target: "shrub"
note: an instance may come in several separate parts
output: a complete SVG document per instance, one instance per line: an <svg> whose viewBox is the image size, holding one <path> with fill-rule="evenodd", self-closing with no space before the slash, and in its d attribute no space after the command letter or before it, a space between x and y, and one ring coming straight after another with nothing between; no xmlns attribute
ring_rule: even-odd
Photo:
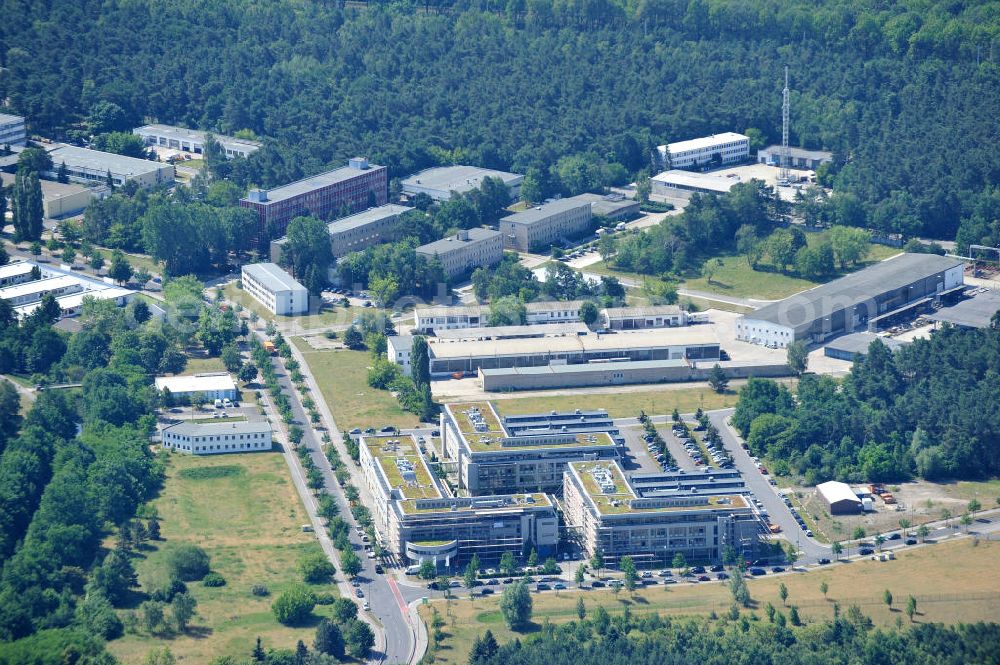
<svg viewBox="0 0 1000 665"><path fill-rule="evenodd" d="M168 564L173 575L183 581L194 581L199 580L206 576L210 571L209 557L199 546L184 544L170 551L168 555Z"/></svg>
<svg viewBox="0 0 1000 665"><path fill-rule="evenodd" d="M336 597L329 593L319 593L315 595L315 601L317 605L322 605L324 606L331 605L336 601Z"/></svg>
<svg viewBox="0 0 1000 665"><path fill-rule="evenodd" d="M315 596L306 587L296 586L285 591L272 603L272 610L276 619L284 625L298 625L307 620L311 614L316 602Z"/></svg>
<svg viewBox="0 0 1000 665"><path fill-rule="evenodd" d="M158 586L152 589L149 595L152 600L166 603L171 601L176 594L187 592L187 587L185 583L176 576L172 576L162 586Z"/></svg>
<svg viewBox="0 0 1000 665"><path fill-rule="evenodd" d="M244 467L233 465L223 465L221 466L199 467L184 469L179 472L180 477L191 480L201 480L214 479L239 476L244 474Z"/></svg>
<svg viewBox="0 0 1000 665"><path fill-rule="evenodd" d="M250 591L252 595L260 597L265 597L269 595L269 590L267 586L259 584L255 584L251 586Z"/></svg>
<svg viewBox="0 0 1000 665"><path fill-rule="evenodd" d="M206 587L220 587L225 586L226 582L225 578L218 573L212 572L205 576L202 583Z"/></svg>
<svg viewBox="0 0 1000 665"><path fill-rule="evenodd" d="M332 577L335 573L335 568L322 552L314 552L300 559L298 566L305 582L313 584L320 584L329 582Z"/></svg>

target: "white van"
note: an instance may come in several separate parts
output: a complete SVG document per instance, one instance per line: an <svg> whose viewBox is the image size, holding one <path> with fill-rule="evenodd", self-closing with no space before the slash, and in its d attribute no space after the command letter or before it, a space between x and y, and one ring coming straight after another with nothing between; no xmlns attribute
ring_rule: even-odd
<svg viewBox="0 0 1000 665"><path fill-rule="evenodd" d="M414 565L406 568L406 575L415 575L419 574L420 570L420 565Z"/></svg>
<svg viewBox="0 0 1000 665"><path fill-rule="evenodd" d="M214 402L214 407L218 409L223 408L223 401L220 399L215 399Z"/></svg>

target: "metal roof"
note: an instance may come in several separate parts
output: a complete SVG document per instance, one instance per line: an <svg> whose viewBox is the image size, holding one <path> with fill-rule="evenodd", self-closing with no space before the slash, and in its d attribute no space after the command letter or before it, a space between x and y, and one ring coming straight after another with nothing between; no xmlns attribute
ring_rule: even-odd
<svg viewBox="0 0 1000 665"><path fill-rule="evenodd" d="M952 306L942 308L928 317L934 321L950 323L956 325L966 327L985 328L990 326L992 316L1000 310L1000 291L987 290L976 294L972 298L964 300Z"/></svg>
<svg viewBox="0 0 1000 665"><path fill-rule="evenodd" d="M344 232L350 230L392 217L397 216L414 208L393 204L389 204L381 206L374 207L359 213L330 222L327 226L329 234Z"/></svg>
<svg viewBox="0 0 1000 665"><path fill-rule="evenodd" d="M850 486L845 483L837 481L830 481L816 485L817 491L825 498L828 503L833 503L841 501L848 501L853 503L860 504L861 502Z"/></svg>
<svg viewBox="0 0 1000 665"><path fill-rule="evenodd" d="M285 291L305 290L304 286L295 280L291 275L275 264L271 262L245 265L242 269L244 273L249 275L273 293Z"/></svg>
<svg viewBox="0 0 1000 665"><path fill-rule="evenodd" d="M445 192L455 191L461 193L476 189L486 177L500 178L507 187L521 183L524 175L465 165L456 165L430 168L417 173L401 181L401 186L405 189L417 190L430 189Z"/></svg>
<svg viewBox="0 0 1000 665"><path fill-rule="evenodd" d="M453 235L421 246L416 248L416 252L422 254L435 255L439 255L460 249L471 243L486 241L500 236L500 232L482 228L473 228L462 232L458 235ZM468 233L467 238L460 238L460 234Z"/></svg>
<svg viewBox="0 0 1000 665"><path fill-rule="evenodd" d="M517 224L530 225L542 222L554 215L573 210L584 208L591 211L591 202L567 198L565 199L558 199L527 210L503 217L500 221Z"/></svg>
<svg viewBox="0 0 1000 665"><path fill-rule="evenodd" d="M8 286L0 289L0 299L13 299L71 286L79 286L83 289L88 283L78 279L71 275L58 274L60 275Z"/></svg>
<svg viewBox="0 0 1000 665"><path fill-rule="evenodd" d="M13 115L13 114L0 113L0 123L6 124L10 123L19 122L24 122L25 118L22 116Z"/></svg>
<svg viewBox="0 0 1000 665"><path fill-rule="evenodd" d="M729 191L740 182L740 178L731 178L709 174L674 169L659 173L650 180L662 183L668 186L677 186L683 188L691 188L724 193Z"/></svg>
<svg viewBox="0 0 1000 665"><path fill-rule="evenodd" d="M216 423L203 423L183 422L162 428L165 433L168 429L171 433L183 436L205 436L214 435L268 433L273 432L270 424L265 421L232 421Z"/></svg>
<svg viewBox="0 0 1000 665"><path fill-rule="evenodd" d="M660 305L658 306L620 307L612 308L607 308L603 311L608 319L633 318L680 315L683 309L676 305Z"/></svg>
<svg viewBox="0 0 1000 665"><path fill-rule="evenodd" d="M266 206L315 191L322 188L360 176L366 173L376 171L386 167L368 163L367 169L358 169L349 165L302 179L273 189L266 190L267 200L253 203ZM250 199L246 197L240 200L250 201Z"/></svg>
<svg viewBox="0 0 1000 665"><path fill-rule="evenodd" d="M64 162L70 167L96 172L105 172L110 170L113 174L134 176L173 167L164 163L141 159L69 145L60 145L48 152L53 162L53 170L58 169L59 165Z"/></svg>
<svg viewBox="0 0 1000 665"><path fill-rule="evenodd" d="M825 345L826 348L844 353L866 355L872 341L878 340L894 352L908 343L891 338L879 336L873 333L865 332L859 332L842 336L835 339Z"/></svg>
<svg viewBox="0 0 1000 665"><path fill-rule="evenodd" d="M808 329L814 321L840 310L857 306L881 294L896 290L963 264L961 260L930 254L904 253L827 283L770 304L743 316L744 320L758 320L788 327L796 331Z"/></svg>

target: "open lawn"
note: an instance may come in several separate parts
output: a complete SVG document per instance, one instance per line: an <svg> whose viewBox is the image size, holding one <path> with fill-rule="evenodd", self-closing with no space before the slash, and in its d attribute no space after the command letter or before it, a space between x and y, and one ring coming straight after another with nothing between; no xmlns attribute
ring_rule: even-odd
<svg viewBox="0 0 1000 665"><path fill-rule="evenodd" d="M797 606L804 622L831 619L835 602L843 611L855 604L877 624L909 623L902 610L911 594L917 599L917 622L965 623L1000 620L1000 577L986 573L1000 564L1000 542L961 540L913 548L900 554L897 560L888 562L859 561L834 564L812 572L771 576L747 581L757 614L763 616L767 602L782 610L778 587L783 582L788 588L788 604ZM729 588L717 582L668 587L660 586L630 594L626 592L594 591L532 594L534 602L533 622L536 630L546 621L562 623L576 619L576 599L581 592L590 613L599 605L615 614L628 606L634 614L656 611L664 615L706 615L713 611L720 614L733 604ZM434 662L465 664L473 638L490 628L501 643L518 636L507 629L499 609L499 596L484 599L450 601L438 600L420 607L420 614L428 624L434 606L445 621L445 638ZM883 590L890 590L895 600L892 610L883 603ZM820 590L820 584L825 581L829 587L826 598Z"/></svg>
<svg viewBox="0 0 1000 665"><path fill-rule="evenodd" d="M207 357L209 356L195 358L189 356L183 372L185 374L212 373L213 372L225 372L226 369L220 357Z"/></svg>
<svg viewBox="0 0 1000 665"><path fill-rule="evenodd" d="M419 421L416 416L403 410L394 396L387 391L373 389L367 385L367 372L371 362L371 355L366 351L339 350L325 351L314 351L302 338L293 338L292 341L302 353L322 392L323 396L340 429L346 431L355 427L365 428L392 425L403 428L414 427Z"/></svg>
<svg viewBox="0 0 1000 665"><path fill-rule="evenodd" d="M162 538L135 563L140 582L145 585L165 575L167 551L183 543L200 545L210 555L212 570L221 574L228 583L223 587L207 588L198 582L189 583L189 589L198 601L197 614L187 635L154 637L145 633L129 634L108 644L110 651L124 663L141 663L150 649L168 646L180 663L205 663L222 655L248 656L258 634L266 647L293 648L299 639L311 644L315 627L288 628L276 622L269 605L284 589L300 580L295 564L305 553L321 551L312 534L301 533L301 524L309 522L279 452L201 457L170 454L165 488L153 503L160 515ZM270 590L270 597L252 596L250 586L263 583ZM319 585L313 589L337 595L336 585ZM317 606L315 614L323 615L329 606Z"/></svg>
<svg viewBox="0 0 1000 665"><path fill-rule="evenodd" d="M650 414L670 414L675 407L682 413L695 412L699 407L705 410L733 407L738 399L737 393L731 390L724 394L719 394L708 388L672 389L632 391L624 390L612 393L576 394L554 394L549 396L497 399L497 405L504 413L519 414L545 412L553 410L566 411L584 407L606 409L612 417L636 417L640 410Z"/></svg>

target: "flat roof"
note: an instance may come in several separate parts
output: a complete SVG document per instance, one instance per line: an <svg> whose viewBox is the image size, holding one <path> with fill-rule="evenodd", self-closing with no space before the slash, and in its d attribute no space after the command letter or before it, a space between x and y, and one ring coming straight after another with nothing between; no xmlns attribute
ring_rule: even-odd
<svg viewBox="0 0 1000 665"><path fill-rule="evenodd" d="M264 263L251 264L243 266L242 270L250 275L272 292L284 291L305 290L304 286L298 282L288 273L276 264L268 262Z"/></svg>
<svg viewBox="0 0 1000 665"><path fill-rule="evenodd" d="M417 247L416 252L424 254L439 255L460 249L471 243L475 243L484 241L501 236L500 232L483 228L473 228L466 231L460 232L463 234L467 233L467 237L461 239L459 234L454 235Z"/></svg>
<svg viewBox="0 0 1000 665"><path fill-rule="evenodd" d="M828 481L815 486L817 491L830 503L846 500L860 505L861 501L848 484L837 481Z"/></svg>
<svg viewBox="0 0 1000 665"><path fill-rule="evenodd" d="M266 190L267 200L253 203L266 206L311 192L315 190L354 178L366 173L386 168L379 165L369 163L367 169L358 169L349 165L301 179L273 189ZM245 196L242 201L250 201Z"/></svg>
<svg viewBox="0 0 1000 665"><path fill-rule="evenodd" d="M118 287L110 287L103 289L94 289L56 297L56 303L64 310L70 309L82 306L84 299L90 297L99 300L108 300L126 296L136 293L136 291ZM14 311L20 316L29 315L42 305L40 300L14 308Z"/></svg>
<svg viewBox="0 0 1000 665"><path fill-rule="evenodd" d="M230 374L223 372L221 373L209 373L190 375L184 375L155 378L155 387L159 390L169 389L171 393L185 393L236 390L236 385Z"/></svg>
<svg viewBox="0 0 1000 665"><path fill-rule="evenodd" d="M673 169L656 174L651 180L675 186L708 190L723 193L730 191L741 180L737 178L729 178L716 175Z"/></svg>
<svg viewBox="0 0 1000 665"><path fill-rule="evenodd" d="M389 204L371 208L364 211L330 222L327 227L330 234L343 232L357 228L398 215L408 211L414 210L414 208L393 204Z"/></svg>
<svg viewBox="0 0 1000 665"><path fill-rule="evenodd" d="M794 158L803 158L817 160L832 160L832 152L820 150L812 150L789 146L789 155ZM759 151L759 153L776 154L780 154L783 146L775 144Z"/></svg>
<svg viewBox="0 0 1000 665"><path fill-rule="evenodd" d="M552 300L530 302L525 304L526 312L530 314L534 313L551 312L571 310L579 310L586 301L582 300L572 300L566 301Z"/></svg>
<svg viewBox="0 0 1000 665"><path fill-rule="evenodd" d="M138 175L173 167L164 163L141 159L69 145L60 145L48 152L53 162L53 169L58 169L60 164L64 162L72 166L96 172L105 172L109 170L114 174L125 175Z"/></svg>
<svg viewBox="0 0 1000 665"><path fill-rule="evenodd" d="M872 341L878 340L890 349L894 351L906 345L906 342L902 342L892 338L884 337L868 332L859 332L841 336L824 345L827 348L845 353L860 354L866 354Z"/></svg>
<svg viewBox="0 0 1000 665"><path fill-rule="evenodd" d="M543 325L483 326L452 329L436 331L435 337L440 340L465 340L542 337L589 334L589 328L581 322L568 322Z"/></svg>
<svg viewBox="0 0 1000 665"><path fill-rule="evenodd" d="M211 133L219 143L233 145L242 145L250 148L259 149L263 144L259 141L239 138L223 134L162 124L150 124L134 129L133 133L138 135L147 134L153 134L171 137L181 140L186 139L204 141L207 134Z"/></svg>
<svg viewBox="0 0 1000 665"><path fill-rule="evenodd" d="M513 452L529 449L558 448L569 446L601 447L616 446L615 442L608 433L587 431L577 432L548 431L542 432L521 432L513 435L507 429L493 403L488 401L478 401L463 403L445 403L445 408L451 415L465 442L473 452Z"/></svg>
<svg viewBox="0 0 1000 665"><path fill-rule="evenodd" d="M445 513L458 512L500 516L504 514L537 508L552 508L552 502L545 493L512 494L469 497L441 497L437 499L406 499L398 503L403 513L410 514L440 512Z"/></svg>
<svg viewBox="0 0 1000 665"><path fill-rule="evenodd" d="M986 290L975 294L969 299L963 300L954 305L947 307L943 307L929 316L931 320L948 323L965 327L986 328L990 326L992 316L1000 310L1000 291Z"/></svg>
<svg viewBox="0 0 1000 665"><path fill-rule="evenodd" d="M442 495L425 465L415 441L410 436L364 436L360 439L374 459L378 460L390 488L397 490L407 499L440 498ZM413 473L412 480L404 479L403 473Z"/></svg>
<svg viewBox="0 0 1000 665"><path fill-rule="evenodd" d="M808 329L814 321L841 309L856 306L880 294L899 289L931 276L962 265L961 260L930 254L903 253L840 278L767 305L743 316L743 320L758 320L788 327L796 331Z"/></svg>
<svg viewBox="0 0 1000 665"><path fill-rule="evenodd" d="M568 200L576 200L591 203L594 214L605 215L616 212L626 208L634 207L638 207L638 202L633 199L628 199L616 194L606 195L591 193L584 193L572 197L568 197Z"/></svg>
<svg viewBox="0 0 1000 665"><path fill-rule="evenodd" d="M44 278L0 288L0 299L11 299L75 285L79 285L82 289L86 283L70 275L61 275L53 277Z"/></svg>
<svg viewBox="0 0 1000 665"><path fill-rule="evenodd" d="M483 305L432 305L430 306L419 306L415 307L415 315L419 317L431 317L435 318L444 317L467 316L481 316L489 313L491 307Z"/></svg>
<svg viewBox="0 0 1000 665"><path fill-rule="evenodd" d="M591 202L578 200L574 197L554 200L535 207L503 217L499 221L525 225L532 225L543 221L554 215L585 207L590 211L591 207Z"/></svg>
<svg viewBox="0 0 1000 665"><path fill-rule="evenodd" d="M25 274L29 274L36 265L27 261L16 261L4 265L0 265L0 279L24 275Z"/></svg>
<svg viewBox="0 0 1000 665"><path fill-rule="evenodd" d="M0 113L0 123L22 122L26 119L22 116L4 113Z"/></svg>
<svg viewBox="0 0 1000 665"><path fill-rule="evenodd" d="M42 191L43 200L49 201L76 194L83 192L90 192L91 188L86 187L80 184L72 183L63 183L47 180L41 180L40 183ZM16 178L15 174L0 173L0 181L4 186L8 186L12 185Z"/></svg>
<svg viewBox="0 0 1000 665"><path fill-rule="evenodd" d="M748 136L733 132L725 132L717 134L671 143L665 146L672 154L676 154L693 150L707 149L719 145L736 141L749 140Z"/></svg>
<svg viewBox="0 0 1000 665"><path fill-rule="evenodd" d="M408 187L412 189L430 189L448 192L454 191L461 193L467 192L478 188L486 177L500 178L507 187L521 183L524 175L467 165L453 165L426 169L402 180L401 185L404 189Z"/></svg>
<svg viewBox="0 0 1000 665"><path fill-rule="evenodd" d="M603 311L608 319L617 318L634 318L664 316L671 316L680 314L684 311L677 305L655 305L651 306L623 307L607 308Z"/></svg>
<svg viewBox="0 0 1000 665"><path fill-rule="evenodd" d="M433 358L440 359L492 356L512 356L567 352L629 350L639 348L666 348L678 346L689 346L719 344L718 338L710 326L699 326L691 328L671 328L601 335L535 338L441 342L435 342L433 338L429 338L429 346Z"/></svg>
<svg viewBox="0 0 1000 665"><path fill-rule="evenodd" d="M523 367L480 369L484 376L533 376L551 374L567 375L606 371L633 371L647 369L663 369L687 366L687 361L680 359L667 359L647 361L595 362L576 364L536 366L534 367Z"/></svg>
<svg viewBox="0 0 1000 665"><path fill-rule="evenodd" d="M265 421L235 421L204 423L182 422L163 428L163 432L169 430L173 433L183 436L200 436L234 434L271 433L272 429L269 423Z"/></svg>

